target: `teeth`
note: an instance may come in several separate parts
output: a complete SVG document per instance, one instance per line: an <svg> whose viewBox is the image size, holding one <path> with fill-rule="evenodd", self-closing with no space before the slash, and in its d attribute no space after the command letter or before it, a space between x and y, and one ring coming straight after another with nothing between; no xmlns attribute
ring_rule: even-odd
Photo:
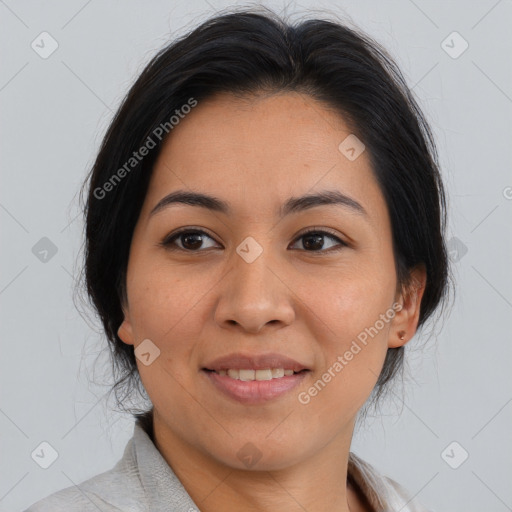
<svg viewBox="0 0 512 512"><path fill-rule="evenodd" d="M227 372L228 376L234 379L239 379L239 370L231 369L230 368Z"/></svg>
<svg viewBox="0 0 512 512"><path fill-rule="evenodd" d="M243 381L250 381L255 380L255 370L245 369L241 369L243 370L239 370L239 379Z"/></svg>
<svg viewBox="0 0 512 512"><path fill-rule="evenodd" d="M272 378L272 370L270 369L265 369L261 370L256 370L255 373L255 379L260 381L263 380L271 380Z"/></svg>
<svg viewBox="0 0 512 512"><path fill-rule="evenodd" d="M258 370L248 369L236 369L220 370L216 372L219 375L224 376L228 376L233 379L245 381L251 381L255 380L260 381L270 380L274 378L280 378L286 376L290 376L294 374L294 371L290 369L276 368L271 369L262 369Z"/></svg>

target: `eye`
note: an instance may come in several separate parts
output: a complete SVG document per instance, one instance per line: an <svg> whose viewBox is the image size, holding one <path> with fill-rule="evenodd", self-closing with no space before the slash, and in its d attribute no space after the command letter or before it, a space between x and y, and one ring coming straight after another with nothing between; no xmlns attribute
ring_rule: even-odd
<svg viewBox="0 0 512 512"><path fill-rule="evenodd" d="M175 250L189 252L202 252L197 249L204 248L204 240L207 239L213 240L213 238L204 231L199 229L183 228L183 229L164 238L164 240L159 244L169 250ZM315 228L302 233L296 240L304 239L303 244L305 252L331 252L338 251L349 245L332 233L321 229ZM323 240L327 238L336 242L339 247L329 248L326 249ZM176 244L179 240L180 245ZM206 247L207 250L212 247Z"/></svg>
<svg viewBox="0 0 512 512"><path fill-rule="evenodd" d="M297 240L303 239L303 246L307 248L306 252L329 252L338 251L349 245L338 237L328 231L315 228L316 229L309 230L303 233L299 236ZM323 239L328 238L337 242L339 247L335 248L328 248L326 251L325 249ZM318 250L323 248L324 250Z"/></svg>
<svg viewBox="0 0 512 512"><path fill-rule="evenodd" d="M204 238L214 239L207 234L207 233L201 230L186 228L168 236L161 242L161 245L170 250L178 250L190 252L201 252L196 250L203 245ZM182 245L176 247L176 241L179 240Z"/></svg>

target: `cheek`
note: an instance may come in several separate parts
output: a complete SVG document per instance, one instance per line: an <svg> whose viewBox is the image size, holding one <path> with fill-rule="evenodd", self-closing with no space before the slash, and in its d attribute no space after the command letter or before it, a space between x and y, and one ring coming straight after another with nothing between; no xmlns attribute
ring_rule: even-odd
<svg viewBox="0 0 512 512"><path fill-rule="evenodd" d="M200 275L188 272L186 276L177 269L169 268L160 263L137 268L134 264L134 271L129 282L128 289L130 305L130 314L134 328L139 338L154 338L155 342L165 344L172 339L178 342L176 334L188 329L200 328L197 316L201 308L201 299L209 288Z"/></svg>
<svg viewBox="0 0 512 512"><path fill-rule="evenodd" d="M313 332L323 333L318 336L338 350L342 349L347 343L375 324L383 314L392 309L393 300L395 293L395 276L393 267L384 269L382 265L355 265L351 263L345 267L341 266L323 273L317 273L306 279L302 277L297 281L295 289L306 307L303 314L316 323L311 327ZM379 321L378 330L386 333L389 326L389 320L383 325Z"/></svg>
<svg viewBox="0 0 512 512"><path fill-rule="evenodd" d="M388 346L389 330L396 311L392 308L395 284L393 271L387 273L367 267L337 273L337 279L318 279L318 275L311 282L304 281L301 296L305 298L305 314L311 323L308 327L315 335L315 340L320 350L321 356L317 361L314 387L308 389L302 402L315 401L320 409L335 407L342 411L357 410L364 402L373 389L382 368Z"/></svg>
<svg viewBox="0 0 512 512"><path fill-rule="evenodd" d="M154 262L154 264L138 268L134 265L128 290L130 305L130 314L136 345L147 338L158 347L159 355L150 365L145 365L137 358L137 366L143 383L153 403L163 410L171 403L178 404L185 409L187 405L187 395L182 389L192 389L192 383L195 376L186 362L192 360L198 348L193 341L199 339L206 320L204 316L206 300L204 295L209 288L198 275L185 276L176 269Z"/></svg>

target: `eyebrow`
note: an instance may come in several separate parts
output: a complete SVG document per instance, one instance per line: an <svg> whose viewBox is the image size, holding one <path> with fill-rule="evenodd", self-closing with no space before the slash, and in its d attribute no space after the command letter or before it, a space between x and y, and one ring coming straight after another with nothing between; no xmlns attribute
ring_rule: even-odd
<svg viewBox="0 0 512 512"><path fill-rule="evenodd" d="M289 198L280 209L279 214L281 218L292 213L297 213L315 207L323 205L337 205L351 210L356 213L363 215L367 215L366 211L361 204L354 199L336 190L327 190L321 192L302 196ZM151 211L149 215L150 217L168 207L174 204L184 204L203 208L228 215L232 213L231 208L227 202L214 196L209 195L202 193L183 190L177 190L167 195L160 200Z"/></svg>

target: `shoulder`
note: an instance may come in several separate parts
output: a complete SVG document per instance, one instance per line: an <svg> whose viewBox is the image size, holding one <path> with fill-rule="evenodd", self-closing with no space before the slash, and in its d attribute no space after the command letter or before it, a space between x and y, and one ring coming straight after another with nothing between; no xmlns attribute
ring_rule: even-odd
<svg viewBox="0 0 512 512"><path fill-rule="evenodd" d="M30 506L25 512L71 512L75 511L92 512L165 512L172 510L197 510L197 507L171 468L155 446L150 435L145 429L144 424L139 421L134 425L133 435L126 445L123 456L114 467L79 484L68 487L48 496Z"/></svg>
<svg viewBox="0 0 512 512"><path fill-rule="evenodd" d="M390 500L392 500L392 507L400 506L403 512L435 512L431 509L426 508L400 484L388 477L383 477L385 483L388 487L388 495L390 495ZM395 511L395 508L391 509Z"/></svg>
<svg viewBox="0 0 512 512"><path fill-rule="evenodd" d="M370 503L377 509L383 512L391 512L397 510L404 512L434 512L427 509L410 493L402 486L392 479L383 475L370 464L358 457L354 454L350 452L349 467L349 473Z"/></svg>
<svg viewBox="0 0 512 512"><path fill-rule="evenodd" d="M57 512L72 511L95 512L99 510L107 512L119 511L120 509L108 503L99 495L83 488L87 482L83 482L79 487L71 486L54 493L34 503L27 509L23 512Z"/></svg>
<svg viewBox="0 0 512 512"><path fill-rule="evenodd" d="M144 510L145 497L138 473L137 467L132 457L133 442L131 439L126 446L123 458L111 469L95 476L76 485L69 486L50 495L32 504L25 512L70 512L75 511L90 512L112 512L125 511L136 512Z"/></svg>

